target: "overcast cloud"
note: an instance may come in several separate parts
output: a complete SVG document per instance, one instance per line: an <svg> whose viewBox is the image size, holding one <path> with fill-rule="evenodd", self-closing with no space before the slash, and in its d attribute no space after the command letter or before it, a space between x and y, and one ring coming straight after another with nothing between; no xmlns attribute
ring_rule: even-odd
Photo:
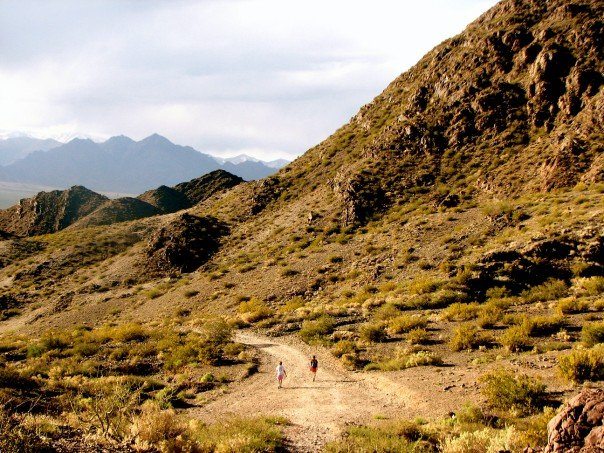
<svg viewBox="0 0 604 453"><path fill-rule="evenodd" d="M284 157L291 159L328 136L433 46L457 32L493 4L495 0L348 1L324 0L90 1L48 1L0 0L0 133L20 132L65 140L79 135L100 139L123 133L137 140L156 132L179 144L190 145L204 152L225 156L245 153L265 159Z"/></svg>

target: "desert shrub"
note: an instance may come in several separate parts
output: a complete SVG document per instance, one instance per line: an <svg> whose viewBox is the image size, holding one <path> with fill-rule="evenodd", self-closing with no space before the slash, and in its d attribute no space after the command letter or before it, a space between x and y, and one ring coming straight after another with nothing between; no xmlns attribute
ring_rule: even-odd
<svg viewBox="0 0 604 453"><path fill-rule="evenodd" d="M523 449L527 447L535 448L536 449L547 444L547 437L548 432L547 427L548 422L557 414L554 408L544 406L543 411L530 416L518 419L513 423L516 428L516 444Z"/></svg>
<svg viewBox="0 0 604 453"><path fill-rule="evenodd" d="M521 326L513 326L505 330L502 334L498 336L498 342L504 347L511 352L519 352L525 350L531 346L531 342L527 332L525 328Z"/></svg>
<svg viewBox="0 0 604 453"><path fill-rule="evenodd" d="M444 283L444 281L435 279L423 278L420 277L415 279L406 286L410 294L414 294L418 295L432 293L439 289Z"/></svg>
<svg viewBox="0 0 604 453"><path fill-rule="evenodd" d="M564 297L568 295L568 288L565 282L561 280L551 279L540 285L535 286L523 292L521 296L526 302L530 303L544 301L555 300Z"/></svg>
<svg viewBox="0 0 604 453"><path fill-rule="evenodd" d="M477 303L464 304L460 303L454 303L442 311L442 318L451 321L466 321L476 319L480 310L480 305Z"/></svg>
<svg viewBox="0 0 604 453"><path fill-rule="evenodd" d="M589 311L589 306L588 302L579 300L574 298L570 298L566 299L560 300L557 304L556 308L559 314L563 315L581 313Z"/></svg>
<svg viewBox="0 0 604 453"><path fill-rule="evenodd" d="M390 320L388 324L389 331L393 334L399 334L406 333L412 330L426 327L428 322L426 318L421 316L405 315L400 315L395 318Z"/></svg>
<svg viewBox="0 0 604 453"><path fill-rule="evenodd" d="M324 315L314 320L305 320L302 324L300 335L305 342L310 342L320 340L333 332L335 325L333 318L326 315Z"/></svg>
<svg viewBox="0 0 604 453"><path fill-rule="evenodd" d="M372 317L376 320L381 321L389 321L397 317L401 316L401 312L395 304L390 303L386 303L378 308L374 313Z"/></svg>
<svg viewBox="0 0 604 453"><path fill-rule="evenodd" d="M416 423L405 421L396 421L379 427L359 426L348 427L341 440L331 442L326 445L324 451L330 453L370 452L377 453L398 452L407 453L433 452L438 441L435 433Z"/></svg>
<svg viewBox="0 0 604 453"><path fill-rule="evenodd" d="M367 342L380 342L385 341L387 337L384 323L374 322L369 323L365 323L359 327L359 335L361 339Z"/></svg>
<svg viewBox="0 0 604 453"><path fill-rule="evenodd" d="M442 444L442 453L466 453L516 451L521 451L522 445L518 445L515 439L517 430L512 426L499 430L487 427L480 430L472 431L464 431L457 435L452 435L447 437Z"/></svg>
<svg viewBox="0 0 604 453"><path fill-rule="evenodd" d="M210 425L198 423L192 426L190 436L199 450L205 452L271 452L285 451L285 439L280 427L288 424L286 419L273 417L250 419L233 419Z"/></svg>
<svg viewBox="0 0 604 453"><path fill-rule="evenodd" d="M422 328L415 328L407 333L406 339L409 344L414 345L418 345L427 344L430 340L430 333Z"/></svg>
<svg viewBox="0 0 604 453"><path fill-rule="evenodd" d="M462 324L455 329L449 343L449 347L454 351L461 351L474 349L481 345L485 344L485 340L480 333L478 328L476 326L468 324Z"/></svg>
<svg viewBox="0 0 604 453"><path fill-rule="evenodd" d="M582 279L579 284L579 290L581 294L588 296L597 296L604 293L604 276L595 276L590 278Z"/></svg>
<svg viewBox="0 0 604 453"><path fill-rule="evenodd" d="M195 290L186 290L184 293L184 297L189 298L193 297L199 294L199 291Z"/></svg>
<svg viewBox="0 0 604 453"><path fill-rule="evenodd" d="M498 286L500 287L493 287L489 288L486 292L486 298L489 300L500 299L505 298L511 295L509 290L502 286Z"/></svg>
<svg viewBox="0 0 604 453"><path fill-rule="evenodd" d="M420 366L435 366L442 365L443 362L441 357L434 353L429 351L417 350L413 348L397 348L394 357L388 359L370 363L364 368L367 370L395 371Z"/></svg>
<svg viewBox="0 0 604 453"><path fill-rule="evenodd" d="M546 386L541 382L526 375L519 375L515 371L497 370L481 376L480 380L483 384L482 392L491 406L499 409L508 410L515 410L523 414L532 413L543 401L546 394Z"/></svg>
<svg viewBox="0 0 604 453"><path fill-rule="evenodd" d="M73 399L73 409L80 420L84 420L91 430L108 439L119 441L123 440L128 434L133 415L140 401L140 391L128 383L117 380L104 380L94 382L82 389L80 394Z"/></svg>
<svg viewBox="0 0 604 453"><path fill-rule="evenodd" d="M15 417L8 413L4 408L0 406L0 452L5 453L35 453L46 450L42 441L36 433L26 429Z"/></svg>
<svg viewBox="0 0 604 453"><path fill-rule="evenodd" d="M140 324L136 323L128 323L116 327L112 329L109 334L111 338L120 341L125 342L138 341L142 341L148 338L149 334Z"/></svg>
<svg viewBox="0 0 604 453"><path fill-rule="evenodd" d="M599 343L604 343L604 322L597 322L584 325L581 332L581 340L586 347L591 347Z"/></svg>
<svg viewBox="0 0 604 453"><path fill-rule="evenodd" d="M465 403L462 407L456 414L456 419L459 423L470 424L484 424L486 420L485 415L483 411L480 407L470 403Z"/></svg>
<svg viewBox="0 0 604 453"><path fill-rule="evenodd" d="M185 451L183 447L182 443L186 442L187 433L186 426L178 418L176 414L173 410L162 410L159 406L149 401L142 406L140 413L134 419L132 424L131 431L135 438L135 444L142 449L146 449L149 447L154 447L164 451Z"/></svg>
<svg viewBox="0 0 604 453"><path fill-rule="evenodd" d="M503 316L503 312L501 308L492 303L487 304L482 306L479 312L477 323L481 328L491 328L497 324L501 320Z"/></svg>
<svg viewBox="0 0 604 453"><path fill-rule="evenodd" d="M241 302L238 308L238 312L242 320L249 323L254 323L268 318L273 315L273 310L260 300L256 298L249 299L251 300Z"/></svg>
<svg viewBox="0 0 604 453"><path fill-rule="evenodd" d="M560 330L564 323L563 319L559 316L539 316L535 317L527 317L522 323L521 327L524 328L529 336L539 336L552 334Z"/></svg>
<svg viewBox="0 0 604 453"><path fill-rule="evenodd" d="M536 353L543 353L553 351L559 351L569 349L571 346L567 343L559 341L549 341L545 342L540 342L534 345L533 350Z"/></svg>
<svg viewBox="0 0 604 453"><path fill-rule="evenodd" d="M358 352L358 349L355 343L349 340L342 340L337 342L332 346L331 351L333 355L339 358L346 354L354 354Z"/></svg>
<svg viewBox="0 0 604 453"><path fill-rule="evenodd" d="M224 350L227 345L232 343L233 333L232 327L222 318L215 318L205 321L198 333L200 342L199 346L200 354L200 358L207 363L212 364L218 363L225 353Z"/></svg>
<svg viewBox="0 0 604 453"><path fill-rule="evenodd" d="M588 350L576 350L566 355L559 357L558 362L558 367L561 375L570 382L580 383L586 381L596 381L604 379L604 346L600 344Z"/></svg>

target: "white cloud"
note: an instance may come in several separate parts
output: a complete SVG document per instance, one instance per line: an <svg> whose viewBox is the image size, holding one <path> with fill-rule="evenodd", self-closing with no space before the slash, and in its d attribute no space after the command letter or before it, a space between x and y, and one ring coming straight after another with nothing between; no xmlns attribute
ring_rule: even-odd
<svg viewBox="0 0 604 453"><path fill-rule="evenodd" d="M83 135L98 137L125 134L139 139L156 131L179 143L225 156L247 152L263 158L293 157L326 137L434 45L456 33L496 1L492 0L357 1L329 0L286 1L280 0L172 1L27 1L5 0L0 3L0 123L3 129L59 138Z"/></svg>

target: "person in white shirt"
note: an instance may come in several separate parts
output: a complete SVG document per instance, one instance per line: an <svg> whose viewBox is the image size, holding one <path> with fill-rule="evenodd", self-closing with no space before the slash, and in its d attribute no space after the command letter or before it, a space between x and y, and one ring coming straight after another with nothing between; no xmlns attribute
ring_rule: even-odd
<svg viewBox="0 0 604 453"><path fill-rule="evenodd" d="M287 375L285 368L280 360L279 364L276 369L278 384L278 388L282 388L282 384L283 380Z"/></svg>

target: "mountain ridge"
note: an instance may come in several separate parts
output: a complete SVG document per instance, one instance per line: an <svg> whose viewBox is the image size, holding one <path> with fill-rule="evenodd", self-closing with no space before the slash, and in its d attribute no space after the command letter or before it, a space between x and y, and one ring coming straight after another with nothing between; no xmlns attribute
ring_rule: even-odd
<svg viewBox="0 0 604 453"><path fill-rule="evenodd" d="M222 164L211 155L202 153L189 146L176 145L166 138L158 134L153 134L137 142L125 136L116 136L98 143L88 139L76 138L46 151L38 150L31 152L23 158L0 168L0 180L43 185L53 187L67 187L80 184L98 191L132 193L140 193L163 184L172 185L191 179L199 175L222 168L247 180L257 179L273 173L276 169L274 163L270 166L259 160L252 160L236 163L226 162Z"/></svg>

